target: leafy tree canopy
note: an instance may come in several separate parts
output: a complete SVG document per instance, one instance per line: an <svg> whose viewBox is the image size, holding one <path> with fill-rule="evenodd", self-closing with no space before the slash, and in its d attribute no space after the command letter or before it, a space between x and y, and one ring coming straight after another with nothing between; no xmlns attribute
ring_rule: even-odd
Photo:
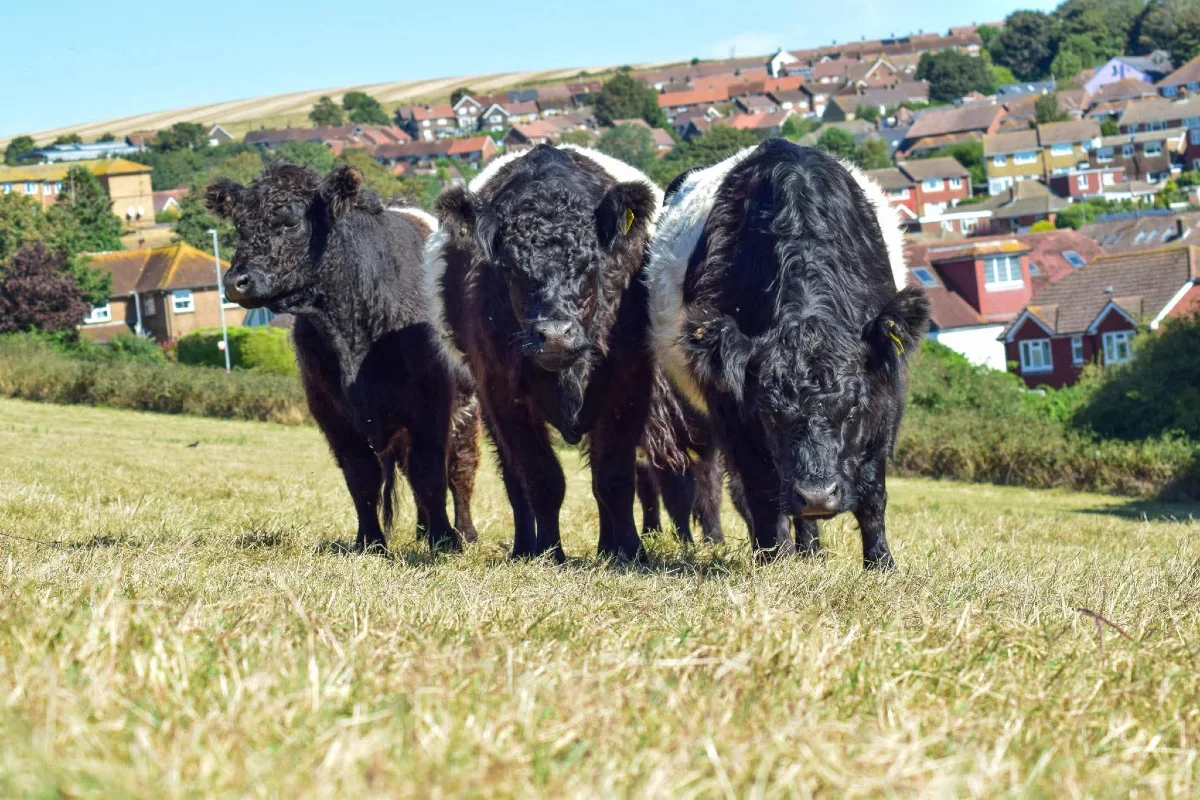
<svg viewBox="0 0 1200 800"><path fill-rule="evenodd" d="M665 188L679 173L691 168L709 166L746 147L755 146L763 140L762 135L754 131L735 129L726 125L716 125L707 133L679 143L671 152L651 165L649 175Z"/></svg>
<svg viewBox="0 0 1200 800"><path fill-rule="evenodd" d="M101 143L105 143L114 142L118 139L112 132L106 132L96 139L96 142Z"/></svg>
<svg viewBox="0 0 1200 800"><path fill-rule="evenodd" d="M88 313L89 301L64 264L64 256L51 250L40 240L20 248L0 278L0 333L27 331L58 332L74 330Z"/></svg>
<svg viewBox="0 0 1200 800"><path fill-rule="evenodd" d="M54 145L75 144L81 144L84 142L78 133L73 133L58 136L53 143Z"/></svg>
<svg viewBox="0 0 1200 800"><path fill-rule="evenodd" d="M333 169L335 162L335 158L329 148L320 142L287 142L276 148L275 155L294 164L311 166L323 174Z"/></svg>
<svg viewBox="0 0 1200 800"><path fill-rule="evenodd" d="M637 125L623 124L607 130L598 140L597 149L643 171L648 170L657 158L657 150L651 132L647 129Z"/></svg>
<svg viewBox="0 0 1200 800"><path fill-rule="evenodd" d="M1034 106L1036 123L1043 124L1065 121L1069 118L1068 114L1059 107L1057 92L1050 92L1037 98Z"/></svg>
<svg viewBox="0 0 1200 800"><path fill-rule="evenodd" d="M653 89L634 79L626 67L602 86L602 91L595 99L595 111L597 119L602 125L612 125L615 120L643 118L652 127L664 127L666 123L665 113L658 105L657 94Z"/></svg>
<svg viewBox="0 0 1200 800"><path fill-rule="evenodd" d="M5 150L4 161L6 165L13 166L18 164L21 156L36 148L34 140L29 135L22 135L13 138L7 145Z"/></svg>
<svg viewBox="0 0 1200 800"><path fill-rule="evenodd" d="M380 125L391 125L391 120L378 100L360 91L353 91L345 94L343 98L342 104L350 122L361 124Z"/></svg>
<svg viewBox="0 0 1200 800"><path fill-rule="evenodd" d="M871 136L855 148L853 159L856 164L864 169L870 170L887 168L892 166L892 162L887 144L877 136Z"/></svg>
<svg viewBox="0 0 1200 800"><path fill-rule="evenodd" d="M464 96L474 96L475 92L468 87L459 87L452 91L450 98L450 104L453 105L457 104L460 99Z"/></svg>
<svg viewBox="0 0 1200 800"><path fill-rule="evenodd" d="M822 132L816 143L816 147L844 160L853 160L856 147L853 136L849 132L837 127L829 127Z"/></svg>
<svg viewBox="0 0 1200 800"><path fill-rule="evenodd" d="M1047 76L1056 53L1056 45L1059 35L1059 21L1053 16L1037 11L1017 11L1006 19L1004 29L994 37L988 49L995 63L1000 66L1008 67L1020 81L1039 80Z"/></svg>
<svg viewBox="0 0 1200 800"><path fill-rule="evenodd" d="M203 148L208 144L206 127L200 123L178 122L167 129L158 131L152 146L154 150L161 152L169 152L185 150L195 150Z"/></svg>
<svg viewBox="0 0 1200 800"><path fill-rule="evenodd" d="M345 117L343 109L339 106L328 96L321 96L309 112L309 120L316 126L343 126Z"/></svg>
<svg viewBox="0 0 1200 800"><path fill-rule="evenodd" d="M990 95L995 89L995 82L986 60L953 50L945 50L937 53L929 52L922 54L916 74L916 79L930 81L930 99L946 102L977 92Z"/></svg>

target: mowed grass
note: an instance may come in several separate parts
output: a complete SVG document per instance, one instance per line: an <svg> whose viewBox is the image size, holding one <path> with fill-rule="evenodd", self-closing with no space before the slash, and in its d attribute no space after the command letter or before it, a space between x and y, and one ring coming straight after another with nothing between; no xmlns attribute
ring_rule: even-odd
<svg viewBox="0 0 1200 800"><path fill-rule="evenodd" d="M573 454L566 457L570 494L563 518L569 564L508 563L509 511L493 467L485 468L474 506L482 541L463 556L432 558L414 541L408 492L389 560L334 554L320 544L353 537L353 510L316 430L4 400L0 410L0 795L121 797L244 796L827 796L881 795L1194 796L1200 789L1200 529L1189 507L1132 506L1116 498L912 480L893 481L889 528L900 571L885 577L862 572L857 530L850 518L825 525L827 558L754 566L740 522L728 512L729 546L686 552L663 536L649 543L649 564L630 568L595 559L596 522L587 472Z"/></svg>

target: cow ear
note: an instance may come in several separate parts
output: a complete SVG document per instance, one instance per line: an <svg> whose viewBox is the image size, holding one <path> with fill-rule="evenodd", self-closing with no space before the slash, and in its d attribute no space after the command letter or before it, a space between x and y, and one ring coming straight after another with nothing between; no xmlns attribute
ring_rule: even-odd
<svg viewBox="0 0 1200 800"><path fill-rule="evenodd" d="M461 249L470 250L477 246L484 260L490 261L492 257L493 243L497 227L497 221L487 202L464 187L456 186L443 191L435 203L435 213L438 218L440 230L445 231L451 242Z"/></svg>
<svg viewBox="0 0 1200 800"><path fill-rule="evenodd" d="M596 211L596 226L600 243L606 250L613 250L622 242L632 240L647 231L657 206L653 192L646 183L639 181L614 184L606 193Z"/></svg>
<svg viewBox="0 0 1200 800"><path fill-rule="evenodd" d="M871 366L887 372L898 370L901 365L918 346L928 327L931 311L929 300L924 291L914 287L907 287L896 294L875 319L868 323L864 336L868 349Z"/></svg>
<svg viewBox="0 0 1200 800"><path fill-rule="evenodd" d="M205 195L205 204L207 208L219 217L225 219L231 217L235 204L239 202L245 189L241 184L227 177L219 177L206 188Z"/></svg>
<svg viewBox="0 0 1200 800"><path fill-rule="evenodd" d="M322 182L319 191L321 198L325 201L332 219L337 219L355 204L364 181L363 174L355 167L348 165L343 165L330 172Z"/></svg>
<svg viewBox="0 0 1200 800"><path fill-rule="evenodd" d="M732 319L711 309L693 308L685 312L681 332L683 348L692 371L699 384L703 387L732 395L740 405L746 397L753 347L753 341L743 333Z"/></svg>

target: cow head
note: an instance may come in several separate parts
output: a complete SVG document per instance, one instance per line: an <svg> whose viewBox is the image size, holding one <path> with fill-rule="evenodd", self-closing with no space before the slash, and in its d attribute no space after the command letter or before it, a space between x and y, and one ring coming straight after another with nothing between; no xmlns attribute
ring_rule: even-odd
<svg viewBox="0 0 1200 800"><path fill-rule="evenodd" d="M475 252L474 264L496 272L507 289L507 298L519 328L513 344L543 372L562 373L602 353L619 297L641 266L643 252L656 201L648 185L639 182L619 183L604 190L598 204L584 193L556 181L533 182L493 203L461 187L444 192L437 206L444 227L460 246Z"/></svg>
<svg viewBox="0 0 1200 800"><path fill-rule="evenodd" d="M740 331L731 317L697 308L688 312L683 342L694 373L707 392L728 398L760 437L780 479L780 499L787 512L820 519L857 507L859 486L873 482L880 455L888 455L903 406L905 360L918 346L929 321L930 307L924 292L908 287L900 292L861 330L861 336L831 331L830 321L812 317L783 320L753 339Z"/></svg>
<svg viewBox="0 0 1200 800"><path fill-rule="evenodd" d="M324 179L312 168L277 162L268 165L261 176L246 187L228 178L219 178L206 189L206 206L218 216L234 221L238 237L237 247L223 284L227 299L248 308L267 307L276 312L304 313L319 292L318 264L323 254L330 229L347 210L358 205L380 206L375 194L361 191L362 174L349 165L334 170Z"/></svg>

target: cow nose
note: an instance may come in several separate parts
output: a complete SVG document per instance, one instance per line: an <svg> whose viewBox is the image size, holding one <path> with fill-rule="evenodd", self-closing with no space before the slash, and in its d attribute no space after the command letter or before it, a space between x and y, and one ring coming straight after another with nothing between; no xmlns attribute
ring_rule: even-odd
<svg viewBox="0 0 1200 800"><path fill-rule="evenodd" d="M533 329L539 351L546 352L571 352L574 348L571 335L571 323L567 321L547 320L534 322Z"/></svg>
<svg viewBox="0 0 1200 800"><path fill-rule="evenodd" d="M251 281L249 274L242 274L237 276L234 282L234 288L239 292L244 293L249 290Z"/></svg>
<svg viewBox="0 0 1200 800"><path fill-rule="evenodd" d="M797 483L793 491L793 501L796 511L802 516L828 516L835 513L840 499L840 490L836 482L825 486L810 485Z"/></svg>

